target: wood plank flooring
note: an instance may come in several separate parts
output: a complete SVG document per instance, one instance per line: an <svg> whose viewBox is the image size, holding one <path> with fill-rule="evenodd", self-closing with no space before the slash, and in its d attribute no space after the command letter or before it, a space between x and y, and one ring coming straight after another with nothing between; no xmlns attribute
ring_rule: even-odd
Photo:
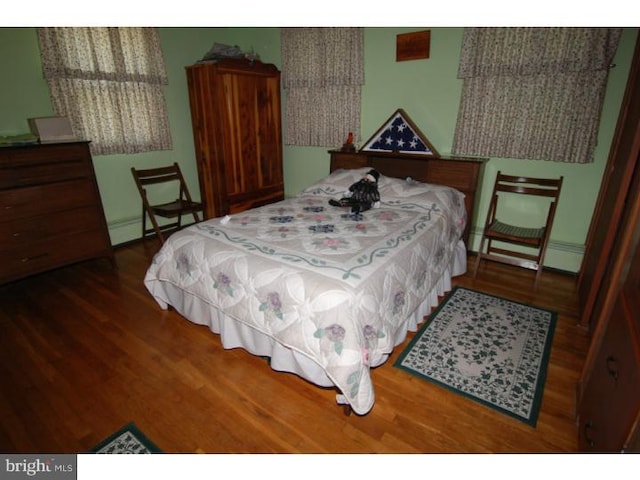
<svg viewBox="0 0 640 480"><path fill-rule="evenodd" d="M391 366L413 335L397 348L388 362L373 371L377 402L367 416L347 415L335 403L335 390L318 388L295 376L272 371L266 362L239 349L223 350L217 335L180 317L175 311L162 311L143 286L142 278L158 245L153 239L116 249L115 266L105 260L90 261L0 286L0 451L26 453L75 453L84 452L131 420L165 452L248 453L290 452L294 453L573 452L578 448L575 415L575 389L588 345L588 333L577 326L578 316L574 276L544 271L537 291L533 291L533 271L489 263L481 267L477 280L465 275L454 279L457 284L559 312L540 416L534 428Z"/></svg>

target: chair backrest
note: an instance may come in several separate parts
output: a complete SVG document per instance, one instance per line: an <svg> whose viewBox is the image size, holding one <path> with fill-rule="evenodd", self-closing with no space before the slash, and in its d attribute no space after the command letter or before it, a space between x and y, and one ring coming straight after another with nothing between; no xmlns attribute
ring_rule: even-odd
<svg viewBox="0 0 640 480"><path fill-rule="evenodd" d="M131 170L139 190L143 197L146 197L146 193L145 186L150 185L177 181L180 189L179 194L179 198L191 201L191 197L180 169L178 163L174 163L173 165L149 169L139 169L131 168Z"/></svg>
<svg viewBox="0 0 640 480"><path fill-rule="evenodd" d="M546 197L551 198L548 208L546 221L546 225L550 227L554 219L558 200L560 196L563 181L563 177L555 178L546 178L528 177L507 175L498 170L491 199L487 224L491 223L495 218L497 211L497 205L499 194L502 192L540 197Z"/></svg>
<svg viewBox="0 0 640 480"><path fill-rule="evenodd" d="M520 194L550 197L557 201L560 195L563 177L553 179L505 175L498 171L493 192L507 192Z"/></svg>

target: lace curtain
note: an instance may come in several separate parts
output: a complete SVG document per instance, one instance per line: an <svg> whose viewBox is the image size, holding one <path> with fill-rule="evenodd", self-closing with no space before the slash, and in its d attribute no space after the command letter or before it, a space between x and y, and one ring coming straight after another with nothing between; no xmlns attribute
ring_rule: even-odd
<svg viewBox="0 0 640 480"><path fill-rule="evenodd" d="M288 145L337 147L343 144L349 132L354 132L354 138L359 139L360 125L361 89L364 82L363 58L364 54L363 28L303 28L281 28L282 74L283 87L286 91L286 123L283 142Z"/></svg>
<svg viewBox="0 0 640 480"><path fill-rule="evenodd" d="M592 163L597 139L598 127L609 69L621 35L621 28L465 28L458 77L465 79L452 152L461 155L548 160L575 163Z"/></svg>
<svg viewBox="0 0 640 480"><path fill-rule="evenodd" d="M59 28L37 28L44 76L49 86L54 111L56 115L69 117L74 132L79 138L90 140L92 153L97 155L140 152L171 149L172 145L164 95L164 87L167 83L164 61L156 28L116 28L77 27Z"/></svg>

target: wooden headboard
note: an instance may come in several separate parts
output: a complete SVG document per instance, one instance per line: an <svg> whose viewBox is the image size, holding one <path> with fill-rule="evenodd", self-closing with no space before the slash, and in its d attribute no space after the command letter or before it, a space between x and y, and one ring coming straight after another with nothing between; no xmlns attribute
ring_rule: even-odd
<svg viewBox="0 0 640 480"><path fill-rule="evenodd" d="M349 169L367 167L374 168L384 175L403 179L409 177L422 182L450 186L464 193L468 221L462 238L469 249L469 233L475 218L476 197L482 182L483 169L486 159L479 158L447 157L413 154L404 154L389 152L372 152L368 151L354 152L330 151L331 159L330 168L331 172L338 169Z"/></svg>

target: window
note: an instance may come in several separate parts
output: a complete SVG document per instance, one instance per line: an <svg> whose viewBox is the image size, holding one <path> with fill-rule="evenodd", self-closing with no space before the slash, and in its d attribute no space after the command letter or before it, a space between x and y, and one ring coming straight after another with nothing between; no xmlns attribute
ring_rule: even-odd
<svg viewBox="0 0 640 480"><path fill-rule="evenodd" d="M281 28L283 86L286 94L284 143L288 145L309 146L337 146L343 144L349 132L353 133L355 139L359 138L360 122L361 88L364 82L363 55L364 48L363 29L358 27L348 28L308 28Z"/></svg>
<svg viewBox="0 0 640 480"><path fill-rule="evenodd" d="M464 79L462 97L452 150L454 154L584 163L592 162L609 68L619 42L621 28L466 28L464 34L458 77Z"/></svg>
<svg viewBox="0 0 640 480"><path fill-rule="evenodd" d="M92 153L99 155L140 152L171 149L172 145L164 96L164 86L168 83L159 38L155 28L111 28L79 27L59 28L37 28L44 75L48 84L55 114L69 118L75 134L80 138L90 140Z"/></svg>

